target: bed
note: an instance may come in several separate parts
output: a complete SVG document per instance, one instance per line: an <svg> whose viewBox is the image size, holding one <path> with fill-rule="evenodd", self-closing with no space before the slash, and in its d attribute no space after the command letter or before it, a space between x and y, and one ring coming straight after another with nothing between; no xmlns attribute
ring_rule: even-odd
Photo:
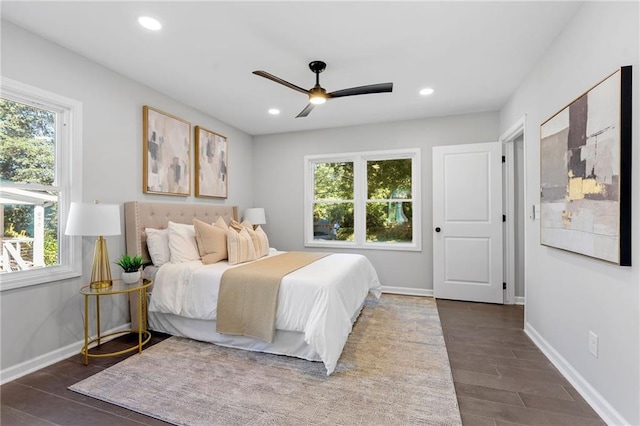
<svg viewBox="0 0 640 426"><path fill-rule="evenodd" d="M366 257L355 254L333 253L284 276L280 284L274 334L271 341L240 335L217 333L216 328L216 306L221 277L227 269L237 267L224 260L207 266L197 260L146 267L142 274L154 280L148 304L148 326L151 330L234 348L296 357L311 361L323 362L328 375L334 371L343 348L368 294L380 297L381 287L375 270ZM141 202L127 202L124 207L125 217L126 249L128 254L141 255L146 262L151 262L145 228L166 229L170 223L192 224L194 218L210 224L221 218L227 223L239 219L237 206ZM268 254L255 262L283 255L271 247ZM132 318L137 318L136 303L131 303Z"/></svg>

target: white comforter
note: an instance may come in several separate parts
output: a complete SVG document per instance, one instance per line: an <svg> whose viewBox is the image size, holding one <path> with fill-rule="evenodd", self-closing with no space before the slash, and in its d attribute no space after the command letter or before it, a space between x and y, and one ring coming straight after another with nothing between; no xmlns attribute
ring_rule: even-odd
<svg viewBox="0 0 640 426"><path fill-rule="evenodd" d="M303 332L307 343L318 353L329 374L333 372L352 327L351 319L360 307L369 292L379 297L381 293L381 288L375 269L365 256L354 254L332 254L287 275L281 280L276 323L276 329ZM210 265L203 265L199 260L177 264L164 264L158 271L155 277L149 311L173 314L196 319L216 320L218 288L222 274L226 269L234 267L223 261ZM282 253L271 251L269 257Z"/></svg>

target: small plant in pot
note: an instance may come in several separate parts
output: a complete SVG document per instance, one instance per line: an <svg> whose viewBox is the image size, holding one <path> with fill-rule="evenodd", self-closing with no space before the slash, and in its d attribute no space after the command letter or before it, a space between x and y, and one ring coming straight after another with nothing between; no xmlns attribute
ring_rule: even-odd
<svg viewBox="0 0 640 426"><path fill-rule="evenodd" d="M132 256L125 254L115 263L123 268L123 273L121 277L124 283L131 284L136 282L140 280L141 274L140 269L143 264L142 256Z"/></svg>

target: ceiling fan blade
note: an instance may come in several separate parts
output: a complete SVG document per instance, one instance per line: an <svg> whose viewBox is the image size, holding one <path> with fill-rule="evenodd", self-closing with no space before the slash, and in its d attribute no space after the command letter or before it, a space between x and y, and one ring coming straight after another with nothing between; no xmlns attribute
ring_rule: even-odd
<svg viewBox="0 0 640 426"><path fill-rule="evenodd" d="M382 93L387 92L392 92L393 87L393 83L381 83L377 84L355 87L339 90L327 94L327 98L334 98L366 94Z"/></svg>
<svg viewBox="0 0 640 426"><path fill-rule="evenodd" d="M277 77L264 71L258 70L253 72L253 74L260 76L278 83L297 91L298 91L308 95L309 91L291 83Z"/></svg>
<svg viewBox="0 0 640 426"><path fill-rule="evenodd" d="M309 114L313 109L315 105L311 103L308 103L306 107L296 116L296 118L305 117L309 115Z"/></svg>

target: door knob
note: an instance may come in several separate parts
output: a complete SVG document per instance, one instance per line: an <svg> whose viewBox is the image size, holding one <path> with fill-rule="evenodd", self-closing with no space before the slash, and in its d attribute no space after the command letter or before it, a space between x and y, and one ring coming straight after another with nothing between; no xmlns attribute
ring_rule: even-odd
<svg viewBox="0 0 640 426"><path fill-rule="evenodd" d="M435 230L435 232L440 232L441 230L441 228L440 227L436 227Z"/></svg>

